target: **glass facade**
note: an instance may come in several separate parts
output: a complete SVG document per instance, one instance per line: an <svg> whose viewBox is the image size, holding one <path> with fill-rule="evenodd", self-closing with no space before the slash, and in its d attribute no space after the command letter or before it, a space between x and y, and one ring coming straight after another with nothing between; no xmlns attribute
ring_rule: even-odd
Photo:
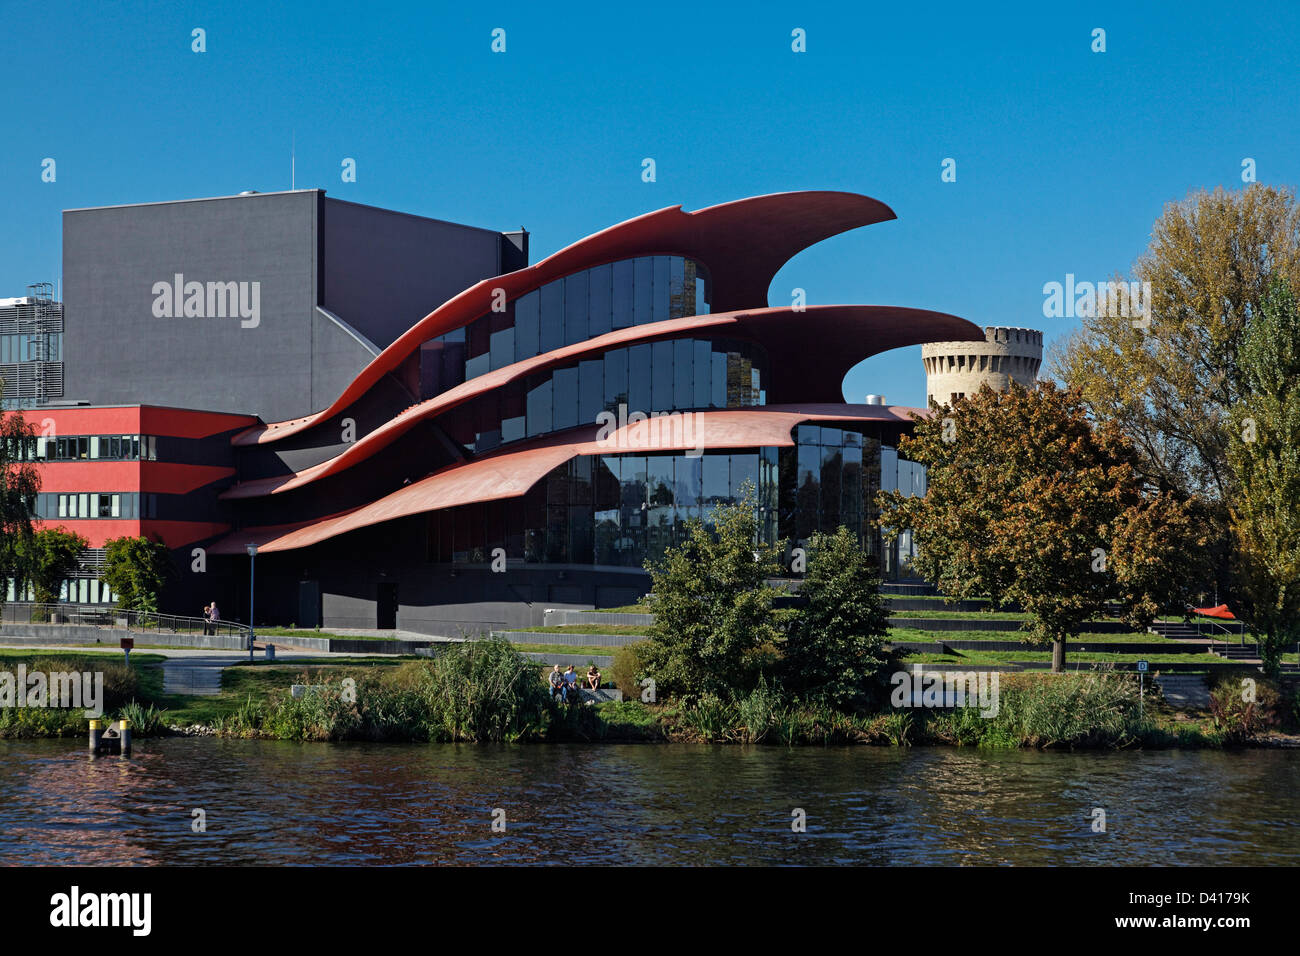
<svg viewBox="0 0 1300 956"><path fill-rule="evenodd" d="M877 439L843 428L801 424L795 431L795 447L780 449L781 485L780 535L795 544L806 542L814 533L833 531L842 524L854 532L868 550L874 552L874 534L868 523L868 498L877 488L873 479L864 480L864 453L870 463L878 459L880 443Z"/></svg>
<svg viewBox="0 0 1300 956"><path fill-rule="evenodd" d="M749 452L706 454L697 458L682 455L623 455L579 457L553 470L522 498L465 507L434 513L429 518L430 560L444 562L481 562L490 560L493 549L503 548L508 559L526 562L641 567L647 559L661 556L666 548L685 539L685 521L698 517L709 525L718 506L742 500L745 483L753 484L765 541L776 541L777 449L767 448Z"/></svg>
<svg viewBox="0 0 1300 956"><path fill-rule="evenodd" d="M482 316L465 326L428 341L421 348L421 397L427 399L478 375L622 328L708 312L708 282L702 266L693 260L676 256L649 256L610 263L558 279L505 304L505 310Z"/></svg>
<svg viewBox="0 0 1300 956"><path fill-rule="evenodd" d="M843 525L856 533L865 552L879 557L886 578L896 578L916 553L909 533L895 542L886 545L877 526L880 511L875 500L879 491L898 490L909 496L922 496L926 490L925 467L899 457L895 448L876 437L846 428L805 424L795 428L796 446L780 450L780 485L779 536L798 546L804 544L816 532L828 533Z"/></svg>
<svg viewBox="0 0 1300 956"><path fill-rule="evenodd" d="M746 482L754 484L764 540L772 544L783 538L797 546L817 532L832 532L842 524L856 533L866 553L879 557L885 577L896 579L915 553L909 535L885 547L877 526L876 492L902 487L909 494L925 494L924 466L897 458L896 450L874 437L843 428L803 424L796 429L797 446L731 453L583 456L556 468L521 498L444 510L429 515L429 559L436 562L479 563L490 561L495 548L503 548L508 561L638 567L684 539L684 522L697 517L709 524L718 506L741 501Z"/></svg>
<svg viewBox="0 0 1300 956"><path fill-rule="evenodd" d="M471 451L483 452L512 441L580 425L593 425L602 411L618 413L620 404L626 406L627 413L752 406L765 404L766 353L753 343L681 339L613 349L596 357L529 376L458 406L438 418L438 423L450 437Z"/></svg>

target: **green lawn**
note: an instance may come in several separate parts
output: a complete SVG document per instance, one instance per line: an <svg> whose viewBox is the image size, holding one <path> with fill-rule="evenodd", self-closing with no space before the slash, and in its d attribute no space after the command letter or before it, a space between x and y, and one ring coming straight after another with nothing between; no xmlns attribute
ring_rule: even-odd
<svg viewBox="0 0 1300 956"><path fill-rule="evenodd" d="M891 610L889 616L907 618L930 618L988 620L1021 621L1028 620L1028 615L1021 612L991 611L961 611L940 609L936 610Z"/></svg>
<svg viewBox="0 0 1300 956"><path fill-rule="evenodd" d="M542 626L513 629L504 633L565 633L607 635L611 636L624 635L640 635L645 633L646 625L621 625L577 624L575 625L562 625Z"/></svg>
<svg viewBox="0 0 1300 956"><path fill-rule="evenodd" d="M36 650L21 648L0 648L0 658L27 659L28 661L53 657L69 656L79 658L105 659L121 663L124 656L120 649L108 650L98 653L75 649L42 649ZM165 659L160 655L139 654L133 650L131 660L132 666L158 663Z"/></svg>
<svg viewBox="0 0 1300 956"><path fill-rule="evenodd" d="M924 653L904 655L905 662L990 665L1023 662L1051 662L1051 650L1040 651L956 651L945 655ZM1153 666L1163 663L1205 664L1223 664L1225 659L1209 654L1138 654L1083 652L1068 651L1066 657L1067 669L1077 663L1134 663L1140 660L1148 660Z"/></svg>
<svg viewBox="0 0 1300 956"><path fill-rule="evenodd" d="M161 682L156 706L167 711L163 721L169 725L211 724L221 717L231 714L251 698L255 702L266 702L275 690L287 690L305 674L310 678L327 674L332 677L359 676L365 668L392 667L404 662L423 659L405 655L377 659L363 658L307 658L287 662L259 660L251 666L245 661L222 670L222 689L219 694L205 697L181 695L161 695Z"/></svg>
<svg viewBox="0 0 1300 956"><path fill-rule="evenodd" d="M889 638L895 641L919 641L930 642L953 641L1024 641L1027 634L1023 631L927 631L922 629L890 627ZM1179 642L1144 632L1130 632L1121 634L1081 634L1071 640L1072 647L1075 643L1085 645L1098 644L1146 642L1175 644Z"/></svg>

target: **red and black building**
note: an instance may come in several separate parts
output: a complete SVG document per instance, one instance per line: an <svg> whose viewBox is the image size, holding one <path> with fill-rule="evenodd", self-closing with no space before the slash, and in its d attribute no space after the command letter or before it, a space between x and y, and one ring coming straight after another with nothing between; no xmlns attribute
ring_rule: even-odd
<svg viewBox="0 0 1300 956"><path fill-rule="evenodd" d="M924 493L924 470L896 457L896 443L916 409L845 403L841 383L852 366L874 353L929 341L983 340L983 330L955 316L904 307L851 305L769 307L766 293L775 273L797 252L838 232L894 218L883 202L847 192L799 192L752 198L692 212L674 206L620 223L527 266L528 234L500 233L339 202L315 190L65 213L65 398L90 407L46 406L28 413L37 428L47 427L45 518L102 541L124 527L164 540L175 552L182 582L167 602L244 607L249 545L257 546L258 621L447 633L540 622L545 607L622 605L647 590L644 562L681 538L685 524L735 500L752 500L767 539L796 541L847 524L892 577L899 572L899 554L882 546L871 513L881 487ZM104 356L104 341L137 343ZM202 549L205 571L192 571L194 548Z"/></svg>

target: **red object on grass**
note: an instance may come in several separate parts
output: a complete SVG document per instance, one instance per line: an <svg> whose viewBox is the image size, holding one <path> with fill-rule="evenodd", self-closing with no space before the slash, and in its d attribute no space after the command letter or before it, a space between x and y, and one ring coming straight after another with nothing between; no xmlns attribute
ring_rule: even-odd
<svg viewBox="0 0 1300 956"><path fill-rule="evenodd" d="M1229 611L1226 603L1212 608L1194 608L1193 611L1197 614L1222 619L1235 620L1235 616Z"/></svg>

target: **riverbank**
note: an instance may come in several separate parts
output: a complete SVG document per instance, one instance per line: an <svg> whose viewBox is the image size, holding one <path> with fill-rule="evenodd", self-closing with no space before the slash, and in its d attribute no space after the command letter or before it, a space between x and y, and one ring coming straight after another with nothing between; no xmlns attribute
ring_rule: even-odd
<svg viewBox="0 0 1300 956"><path fill-rule="evenodd" d="M691 703L628 701L569 707L551 701L539 669L528 667L510 693L503 693L511 671L480 652L480 674L449 658L461 671L441 674L439 661L388 658L306 659L287 662L232 663L220 671L220 690L206 696L165 692L161 656L136 653L128 670L118 655L0 651L0 670L97 671L105 674L104 711L111 718L129 717L137 739L167 735L317 741L362 740L409 742L459 741L696 743L779 745L955 746L1012 749L1085 749L1271 747L1298 747L1295 692L1257 682L1254 702L1237 704L1240 686L1223 685L1203 709L1175 709L1149 679L1140 690L1132 676L1103 672L1001 675L996 707L878 707L876 712L848 713L787 700L765 686L740 702L705 699ZM79 710L10 707L0 711L0 738L76 737L86 734L86 720ZM312 688L297 698L290 691L295 683Z"/></svg>

